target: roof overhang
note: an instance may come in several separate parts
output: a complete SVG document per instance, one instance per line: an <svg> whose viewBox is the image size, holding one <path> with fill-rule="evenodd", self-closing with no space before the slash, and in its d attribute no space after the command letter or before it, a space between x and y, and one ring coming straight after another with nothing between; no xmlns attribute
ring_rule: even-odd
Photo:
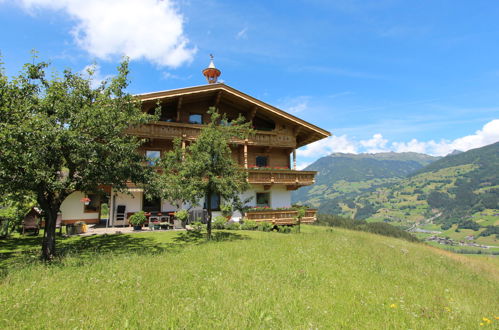
<svg viewBox="0 0 499 330"><path fill-rule="evenodd" d="M239 99L239 100L257 107L259 112L266 113L295 124L305 136L297 146L300 147L305 145L322 139L332 135L330 132L301 119L273 106L255 98L227 85L222 83L214 83L216 84L211 84L192 87L147 93L134 95L143 102L173 98L206 93L210 93L220 91L225 95L225 93Z"/></svg>

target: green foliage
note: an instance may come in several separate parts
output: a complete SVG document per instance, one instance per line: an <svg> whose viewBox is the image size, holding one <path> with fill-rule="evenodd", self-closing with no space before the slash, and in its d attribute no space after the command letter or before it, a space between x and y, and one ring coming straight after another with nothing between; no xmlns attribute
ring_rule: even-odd
<svg viewBox="0 0 499 330"><path fill-rule="evenodd" d="M267 222L258 222L258 227L257 227L259 231L269 232L273 229L273 225L271 223Z"/></svg>
<svg viewBox="0 0 499 330"><path fill-rule="evenodd" d="M227 223L227 219L223 216L218 216L214 218L212 225L213 229L224 229Z"/></svg>
<svg viewBox="0 0 499 330"><path fill-rule="evenodd" d="M409 233L399 228L386 223L380 222L373 222L369 223L365 221L361 220L354 220L334 215L319 214L316 223L318 225L325 225L335 227L340 227L348 229L368 232L380 235L398 238L406 240L412 242L420 242L417 238Z"/></svg>
<svg viewBox="0 0 499 330"><path fill-rule="evenodd" d="M292 231L292 227L290 226L278 226L277 228L278 232L283 233L291 233Z"/></svg>
<svg viewBox="0 0 499 330"><path fill-rule="evenodd" d="M258 228L258 223L254 221L250 220L244 220L244 221L241 226L241 229L244 230L257 230Z"/></svg>
<svg viewBox="0 0 499 330"><path fill-rule="evenodd" d="M240 117L228 126L220 125L220 120L226 120L226 116L218 113L215 108L211 108L208 112L211 116L209 124L203 127L199 135L195 141L183 150L179 139L175 140L173 150L167 153L159 164L164 170L157 175L155 182L156 189L162 197L170 201L180 200L195 205L202 199L206 201L209 219L212 218L211 196L218 195L225 201L231 201L237 198L238 194L246 190L249 186L246 179L248 174L231 158L230 140L234 138L244 139L252 132L248 123L243 123L245 119ZM211 220L207 224L208 239L211 239Z"/></svg>
<svg viewBox="0 0 499 330"><path fill-rule="evenodd" d="M175 214L174 214L177 219L183 222L185 222L188 218L189 213L188 211L184 209L181 209L177 211L176 210Z"/></svg>
<svg viewBox="0 0 499 330"><path fill-rule="evenodd" d="M222 213L222 215L226 217L231 216L232 216L233 210L233 205L229 204L222 204L220 207L220 209Z"/></svg>
<svg viewBox="0 0 499 330"><path fill-rule="evenodd" d="M198 221L191 223L192 230L195 232L200 233L206 228L206 225Z"/></svg>
<svg viewBox="0 0 499 330"><path fill-rule="evenodd" d="M140 211L133 214L129 219L129 223L134 226L140 226L144 224L147 220L147 218L145 215L144 211Z"/></svg>
<svg viewBox="0 0 499 330"><path fill-rule="evenodd" d="M480 233L479 236L486 237L492 235L496 235L496 239L497 238L499 237L499 226L487 226L485 230Z"/></svg>
<svg viewBox="0 0 499 330"><path fill-rule="evenodd" d="M4 70L0 69L0 139L2 143L2 151L0 159L0 190L15 194L21 192L32 192L43 212L47 228L42 247L44 259L52 259L55 253L55 222L62 203L73 191L98 192L101 185L113 185L114 189L125 190L127 180L139 184L147 181L151 170L141 162L145 159L136 152L141 143L138 138L123 134L132 125L139 125L147 122L151 117L141 112L140 105L133 97L125 92L128 85L128 61L122 62L115 77L94 88L92 83L94 72L90 70L87 77L67 69L61 76L56 73L52 78L47 78L46 71L48 64L43 62L36 63L34 58L34 63L25 65L20 75L10 80L4 75Z"/></svg>
<svg viewBox="0 0 499 330"><path fill-rule="evenodd" d="M471 230L477 231L480 229L480 225L475 222L471 220L467 220L459 223L458 228L461 229L473 229Z"/></svg>
<svg viewBox="0 0 499 330"><path fill-rule="evenodd" d="M224 228L228 230L239 230L241 229L241 225L237 222L226 222Z"/></svg>

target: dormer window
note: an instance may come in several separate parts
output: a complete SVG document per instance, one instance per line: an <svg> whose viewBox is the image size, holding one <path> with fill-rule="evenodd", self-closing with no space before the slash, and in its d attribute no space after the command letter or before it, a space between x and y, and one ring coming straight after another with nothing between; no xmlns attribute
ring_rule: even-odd
<svg viewBox="0 0 499 330"><path fill-rule="evenodd" d="M203 118L202 114L191 113L189 116L189 124L203 124Z"/></svg>

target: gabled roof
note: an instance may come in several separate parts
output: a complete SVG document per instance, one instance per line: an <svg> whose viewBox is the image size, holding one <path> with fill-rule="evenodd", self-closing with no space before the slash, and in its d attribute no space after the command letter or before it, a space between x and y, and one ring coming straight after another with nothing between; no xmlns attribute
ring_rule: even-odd
<svg viewBox="0 0 499 330"><path fill-rule="evenodd" d="M221 91L223 96L226 93L235 97L241 101L252 105L258 109L258 113L266 113L293 123L300 127L300 130L307 135L307 138L302 141L299 145L300 146L325 138L331 135L331 133L319 127L301 119L273 106L244 93L223 83L214 83L216 84L211 84L192 87L147 93L135 95L138 98L143 101L149 101L161 99L165 99L183 96L217 92Z"/></svg>

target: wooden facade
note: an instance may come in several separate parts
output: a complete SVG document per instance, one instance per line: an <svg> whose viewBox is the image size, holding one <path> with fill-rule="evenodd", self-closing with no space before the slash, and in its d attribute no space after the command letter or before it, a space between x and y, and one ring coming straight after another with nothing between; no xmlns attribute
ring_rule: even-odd
<svg viewBox="0 0 499 330"><path fill-rule="evenodd" d="M267 191L278 185L289 191L315 183L315 171L297 171L296 166L296 149L329 136L329 132L252 97L224 84L217 83L201 86L139 95L135 96L141 101L144 112L159 114L159 121L129 128L127 133L146 139L139 152L146 153L162 154L172 149L172 139L180 138L184 146L196 140L203 126L209 122L208 108L215 107L230 120L241 116L253 124L254 132L247 140L234 139L231 144L232 156L237 163L248 171L248 182ZM293 224L296 211L285 211L259 212L245 214L249 219L257 221L269 221L275 224ZM315 221L315 210L309 210L302 222L306 223Z"/></svg>

